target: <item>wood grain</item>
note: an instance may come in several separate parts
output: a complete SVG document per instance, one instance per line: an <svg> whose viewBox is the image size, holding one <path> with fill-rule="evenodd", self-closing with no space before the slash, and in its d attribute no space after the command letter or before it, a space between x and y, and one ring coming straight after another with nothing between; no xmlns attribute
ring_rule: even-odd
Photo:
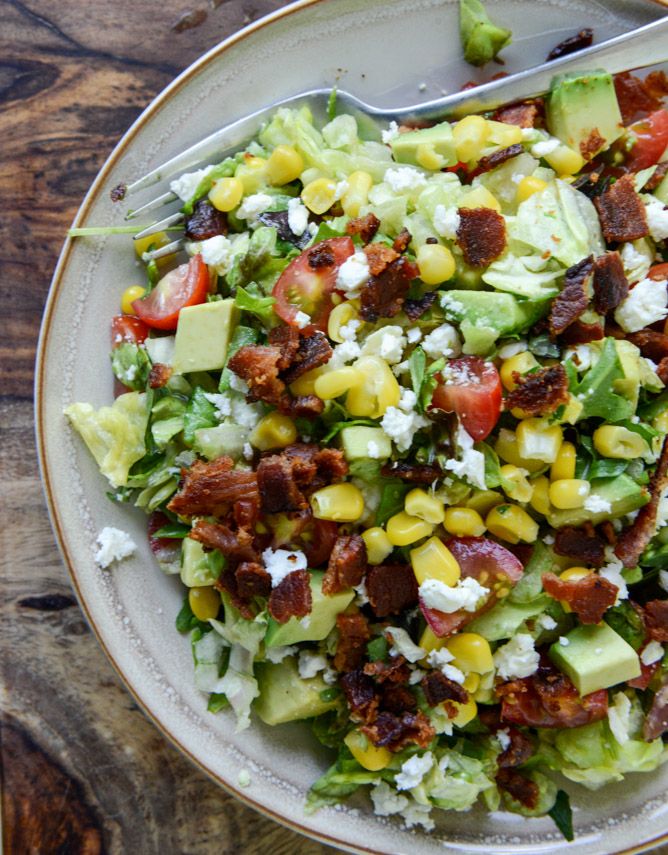
<svg viewBox="0 0 668 855"><path fill-rule="evenodd" d="M89 184L122 133L154 95L197 56L245 24L285 4L271 0L192 0L145 0L141 2L88 0L0 0L0 299L3 310L0 341L0 551L4 565L0 581L0 667L2 676L0 750L4 852L8 855L164 854L257 853L320 855L335 850L307 840L248 809L201 774L166 741L136 706L102 653L75 600L49 527L34 450L32 398L33 366L41 313L63 236Z"/></svg>

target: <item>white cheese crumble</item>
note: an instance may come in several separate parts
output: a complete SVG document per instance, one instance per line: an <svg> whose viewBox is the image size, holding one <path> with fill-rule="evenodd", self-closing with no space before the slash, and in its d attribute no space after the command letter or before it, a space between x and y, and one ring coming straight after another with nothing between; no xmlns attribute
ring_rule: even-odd
<svg viewBox="0 0 668 855"><path fill-rule="evenodd" d="M356 605L360 607L369 603L367 588L364 579L359 585L352 587L356 595L354 601Z"/></svg>
<svg viewBox="0 0 668 855"><path fill-rule="evenodd" d="M236 212L236 216L241 219L254 220L268 209L274 200L274 197L264 193L258 193L245 197Z"/></svg>
<svg viewBox="0 0 668 855"><path fill-rule="evenodd" d="M309 210L302 204L300 197L289 199L288 206L288 225L292 233L301 237L308 227Z"/></svg>
<svg viewBox="0 0 668 855"><path fill-rule="evenodd" d="M296 314L294 320L297 325L301 330L308 326L311 322L311 316L304 312L300 310Z"/></svg>
<svg viewBox="0 0 668 855"><path fill-rule="evenodd" d="M570 642L568 638L564 636L560 636L558 640L558 642L562 647L566 647L570 645Z"/></svg>
<svg viewBox="0 0 668 855"><path fill-rule="evenodd" d="M420 585L419 590L420 597L425 606L450 614L462 609L469 612L475 612L482 600L489 594L490 589L483 586L474 578L469 576L459 579L455 586L449 586L437 579L427 579Z"/></svg>
<svg viewBox="0 0 668 855"><path fill-rule="evenodd" d="M272 580L272 587L279 585L287 575L294 571L307 568L307 560L305 554L300 551L291 551L283 549L272 550L271 548L266 548L262 554L263 563Z"/></svg>
<svg viewBox="0 0 668 855"><path fill-rule="evenodd" d="M445 468L464 480L481 489L486 489L485 476L485 461L484 454L474 449L474 440L460 423L458 430L456 441L461 451L461 460L449 459L445 464Z"/></svg>
<svg viewBox="0 0 668 855"><path fill-rule="evenodd" d="M458 668L450 664L454 656L445 648L434 650L429 653L427 660L429 665L433 668L441 671L445 677L461 685L465 682L465 674Z"/></svg>
<svg viewBox="0 0 668 855"><path fill-rule="evenodd" d="M439 236L446 238L448 240L455 240L457 235L457 231L460 225L461 219L460 215L456 207L446 208L443 204L438 204L435 208L432 220L434 228Z"/></svg>
<svg viewBox="0 0 668 855"><path fill-rule="evenodd" d="M384 359L388 364L392 365L401 362L403 355L403 351L407 343L407 339L402 328L397 325L388 325L372 333L366 340L362 349L362 354L378 356Z"/></svg>
<svg viewBox="0 0 668 855"><path fill-rule="evenodd" d="M345 341L333 349L333 353L328 365L331 368L338 368L358 358L361 354L361 347L354 341Z"/></svg>
<svg viewBox="0 0 668 855"><path fill-rule="evenodd" d="M230 372L229 382L230 388L245 395L248 394L249 390L248 384L240 377L236 373Z"/></svg>
<svg viewBox="0 0 668 855"><path fill-rule="evenodd" d="M274 664L279 664L286 658L298 652L298 645L291 645L289 646L265 647L265 658L270 662Z"/></svg>
<svg viewBox="0 0 668 855"><path fill-rule="evenodd" d="M223 235L216 235L201 242L200 247L200 253L205 264L216 267L219 273L223 274L229 269L233 256L233 249L232 244L228 238Z"/></svg>
<svg viewBox="0 0 668 855"><path fill-rule="evenodd" d="M615 319L626 332L636 332L652 324L665 318L668 313L666 306L667 298L666 281L657 281L646 278L637 283L615 311Z"/></svg>
<svg viewBox="0 0 668 855"><path fill-rule="evenodd" d="M432 753L427 751L423 756L415 755L411 757L402 764L400 772L395 775L395 781L397 790L408 790L412 789L420 784L423 778L433 766L434 760Z"/></svg>
<svg viewBox="0 0 668 855"><path fill-rule="evenodd" d="M399 409L407 413L414 409L417 403L417 396L413 390L405 387L401 387L400 398L398 405Z"/></svg>
<svg viewBox="0 0 668 855"><path fill-rule="evenodd" d="M429 357L436 359L446 356L458 356L461 352L461 344L456 328L450 324L443 323L428 334L422 343L422 348Z"/></svg>
<svg viewBox="0 0 668 855"><path fill-rule="evenodd" d="M367 456L371 459L379 459L383 456L380 448L377 442L373 440L369 440L367 444Z"/></svg>
<svg viewBox="0 0 668 855"><path fill-rule="evenodd" d="M404 822L404 828L410 829L417 825L421 825L426 831L431 831L435 828L435 823L430 816L432 805L419 803L412 799L408 804L401 812Z"/></svg>
<svg viewBox="0 0 668 855"><path fill-rule="evenodd" d="M659 585L663 590L668 592L668 570L659 570Z"/></svg>
<svg viewBox="0 0 668 855"><path fill-rule="evenodd" d="M526 351L528 348L527 342L521 339L509 343L501 347L498 352L498 357L503 360L506 360L521 353Z"/></svg>
<svg viewBox="0 0 668 855"><path fill-rule="evenodd" d="M386 411L381 421L381 427L394 442L399 452L407 451L411 445L416 432L422 428L429 425L429 421L424 417L413 411L406 413L402 412L398 407L390 406Z"/></svg>
<svg viewBox="0 0 668 855"><path fill-rule="evenodd" d="M502 751L506 751L510 746L512 741L509 734L509 730L507 729L501 729L496 731L495 735L501 747Z"/></svg>
<svg viewBox="0 0 668 855"><path fill-rule="evenodd" d="M420 682L427 672L422 669L418 668L414 668L411 672L408 681L409 685L415 685Z"/></svg>
<svg viewBox="0 0 668 855"><path fill-rule="evenodd" d="M299 652L298 665L298 672L301 679L308 679L314 677L319 671L325 671L328 667L328 662L326 657L322 654L314 651L303 650Z"/></svg>
<svg viewBox="0 0 668 855"><path fill-rule="evenodd" d="M96 542L99 547L95 554L95 561L101 568L105 569L111 565L114 561L120 561L132 555L136 550L136 545L128 533L122 530L112 527L107 526L102 529L97 537Z"/></svg>
<svg viewBox="0 0 668 855"><path fill-rule="evenodd" d="M387 816L398 813L408 806L408 799L398 793L384 781L382 781L371 789L370 794L374 807L374 813L379 816Z"/></svg>
<svg viewBox="0 0 668 855"><path fill-rule="evenodd" d="M421 189L426 186L427 182L425 175L414 168L409 166L401 166L394 168L388 168L385 173L384 180L390 187L394 193L410 193Z"/></svg>
<svg viewBox="0 0 668 855"><path fill-rule="evenodd" d="M594 363L595 358L592 348L586 344L581 344L567 348L564 354L564 361L571 360L580 374L590 369Z"/></svg>
<svg viewBox="0 0 668 855"><path fill-rule="evenodd" d="M540 158L550 154L558 148L561 144L559 139L554 138L538 141L531 148L531 154L535 157Z"/></svg>
<svg viewBox="0 0 668 855"><path fill-rule="evenodd" d="M614 695L613 702L608 708L607 714L609 727L615 739L620 745L624 745L629 739L631 703L628 697L622 692L618 692Z"/></svg>
<svg viewBox="0 0 668 855"><path fill-rule="evenodd" d="M525 678L535 673L539 667L540 657L534 646L534 639L527 633L519 633L508 642L498 648L493 657L499 676L503 679Z"/></svg>
<svg viewBox="0 0 668 855"><path fill-rule="evenodd" d="M389 626L385 628L384 633L391 644L389 651L391 657L395 657L401 655L409 662L414 663L425 657L426 651L413 642L406 630L398 627Z"/></svg>
<svg viewBox="0 0 668 855"><path fill-rule="evenodd" d="M646 196L645 198L647 219L650 235L655 242L660 242L668 238L668 210L660 200L652 196Z"/></svg>
<svg viewBox="0 0 668 855"><path fill-rule="evenodd" d="M538 619L538 623L544 630L551 631L557 627L557 621L549 615L543 613Z"/></svg>
<svg viewBox="0 0 668 855"><path fill-rule="evenodd" d="M343 341L355 341L359 330L361 326L361 321L355 318L354 318L339 328L339 335Z"/></svg>
<svg viewBox="0 0 668 855"><path fill-rule="evenodd" d="M344 292L349 299L354 299L360 296L361 290L361 286L370 278L370 272L366 254L362 250L357 250L353 255L347 258L339 268L337 273L336 286L337 289Z"/></svg>
<svg viewBox="0 0 668 855"><path fill-rule="evenodd" d="M406 336L408 343L414 344L420 341L422 337L422 331L417 327L413 327L406 331Z"/></svg>
<svg viewBox="0 0 668 855"><path fill-rule="evenodd" d="M599 570L599 576L603 577L613 584L617 586L618 590L616 603L624 599L628 599L628 588L622 574L624 568L622 562L610 551L606 556L610 562Z"/></svg>
<svg viewBox="0 0 668 855"><path fill-rule="evenodd" d="M242 450L242 455L246 461L250 461L253 459L254 453L252 445L248 442L244 442Z"/></svg>
<svg viewBox="0 0 668 855"><path fill-rule="evenodd" d="M398 125L396 121L390 121L388 128L381 131L382 142L385 144L388 144L397 137L399 136L399 129Z"/></svg>
<svg viewBox="0 0 668 855"><path fill-rule="evenodd" d="M171 181L170 184L170 190L178 196L183 202L189 202L194 195L201 180L207 176L212 170L214 166L209 166L191 173L186 173Z"/></svg>
<svg viewBox="0 0 668 855"><path fill-rule="evenodd" d="M591 495L586 498L583 506L585 510L593 514L604 513L610 513L612 509L611 503L597 495Z"/></svg>
<svg viewBox="0 0 668 855"><path fill-rule="evenodd" d="M620 255L625 272L630 272L636 269L647 265L647 259L645 255L640 252L638 252L632 242L627 242L622 245L620 252Z"/></svg>
<svg viewBox="0 0 668 855"><path fill-rule="evenodd" d="M648 666L662 659L664 655L664 648L660 643L655 640L651 640L644 648L640 656L641 661L644 665Z"/></svg>

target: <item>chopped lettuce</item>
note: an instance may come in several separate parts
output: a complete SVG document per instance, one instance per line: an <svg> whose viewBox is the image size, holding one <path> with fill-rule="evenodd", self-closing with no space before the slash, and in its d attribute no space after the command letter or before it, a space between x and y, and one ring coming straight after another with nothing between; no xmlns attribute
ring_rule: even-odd
<svg viewBox="0 0 668 855"><path fill-rule="evenodd" d="M554 263L535 255L517 257L512 252L508 252L489 266L482 276L482 280L497 290L509 292L521 297L541 299L554 296L560 291L557 281L563 274L563 269Z"/></svg>
<svg viewBox="0 0 668 855"><path fill-rule="evenodd" d="M634 405L629 399L613 392L615 382L624 379L625 375L614 338L608 337L605 341L598 361L587 372L571 392L583 405L578 417L579 421L595 416L614 422L630 418L634 411Z"/></svg>
<svg viewBox="0 0 668 855"><path fill-rule="evenodd" d="M123 342L113 349L111 355L112 370L117 379L127 388L136 391L145 391L148 376L151 366L151 362L145 349L133 343Z"/></svg>

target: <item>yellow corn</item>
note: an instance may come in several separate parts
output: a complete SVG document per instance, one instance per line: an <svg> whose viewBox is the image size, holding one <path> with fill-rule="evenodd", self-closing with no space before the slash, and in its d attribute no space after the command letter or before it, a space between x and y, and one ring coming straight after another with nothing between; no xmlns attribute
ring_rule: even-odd
<svg viewBox="0 0 668 855"><path fill-rule="evenodd" d="M188 595L189 607L197 619L204 622L217 617L221 604L221 600L219 592L212 586L196 587L190 588Z"/></svg>
<svg viewBox="0 0 668 855"><path fill-rule="evenodd" d="M603 425L595 430L593 436L594 448L604 457L616 459L634 459L648 453L649 447L646 441L640 435L621 426L611 425Z"/></svg>
<svg viewBox="0 0 668 855"><path fill-rule="evenodd" d="M446 640L445 646L454 657L452 664L465 673L472 672L483 674L493 669L493 661L491 649L487 640L477 633L463 632Z"/></svg>
<svg viewBox="0 0 668 855"><path fill-rule="evenodd" d="M455 261L451 251L447 247L440 244L423 244L417 250L417 261L420 277L424 283L430 286L436 286L450 279L454 275L456 267Z"/></svg>
<svg viewBox="0 0 668 855"><path fill-rule="evenodd" d="M382 358L375 356L363 356L353 364L353 368L361 372L364 378L362 383L351 388L346 399L346 408L351 416L360 417L381 418L389 406L397 406L400 398L400 387L388 364Z"/></svg>
<svg viewBox="0 0 668 855"><path fill-rule="evenodd" d="M517 186L516 197L518 202L522 202L525 201L533 195L543 190L549 185L542 179L527 175L523 178L521 180Z"/></svg>
<svg viewBox="0 0 668 855"><path fill-rule="evenodd" d="M134 241L134 249L138 258L142 257L143 253L148 251L152 247L155 249L159 248L170 242L170 240L165 232L157 232L157 233L138 239Z"/></svg>
<svg viewBox="0 0 668 855"><path fill-rule="evenodd" d="M361 385L364 381L364 375L359 371L352 367L344 367L324 373L315 379L314 386L315 394L323 400L328 400L336 398L344 394L354 387Z"/></svg>
<svg viewBox="0 0 668 855"><path fill-rule="evenodd" d="M485 530L485 524L479 512L470 507L450 507L445 512L443 522L444 527L447 532L457 537L467 537L465 536L477 537L481 536Z"/></svg>
<svg viewBox="0 0 668 855"><path fill-rule="evenodd" d="M492 509L485 520L488 530L493 534L501 539L514 544L520 541L531 543L536 540L538 533L538 525L525 510L516 505L504 504Z"/></svg>
<svg viewBox="0 0 668 855"><path fill-rule="evenodd" d="M504 499L500 493L490 490L480 490L473 493L471 497L466 500L466 507L473 510L483 517L495 506L503 503Z"/></svg>
<svg viewBox="0 0 668 855"><path fill-rule="evenodd" d="M500 369L500 377L505 390L512 391L517 388L517 384L513 376L514 372L522 376L539 365L533 354L529 351L523 351L505 360Z"/></svg>
<svg viewBox="0 0 668 855"><path fill-rule="evenodd" d="M329 316L327 333L329 338L336 342L341 343L345 340L340 336L340 328L359 316L355 303L351 301L344 301L334 307Z"/></svg>
<svg viewBox="0 0 668 855"><path fill-rule="evenodd" d="M411 564L419 585L427 579L436 579L449 586L454 586L457 582L461 575L459 564L453 555L438 537L430 537L424 544L410 551Z"/></svg>
<svg viewBox="0 0 668 855"><path fill-rule="evenodd" d="M561 176L570 176L575 174L581 170L585 162L580 153L564 145L560 145L550 153L543 156L549 165Z"/></svg>
<svg viewBox="0 0 668 855"><path fill-rule="evenodd" d="M318 519L330 520L338 522L355 522L364 514L364 498L362 493L355 485L347 483L329 485L314 492L310 499L313 515Z"/></svg>
<svg viewBox="0 0 668 855"><path fill-rule="evenodd" d="M374 565L381 564L389 556L393 549L393 546L386 533L382 527L377 526L368 529L361 534L362 538L365 542L367 554L367 560L369 564Z"/></svg>
<svg viewBox="0 0 668 855"><path fill-rule="evenodd" d="M563 431L560 425L551 425L546 419L530 418L521 421L517 426L516 433L519 454L522 459L531 459L540 461L544 463L553 463L557 458L563 439Z"/></svg>
<svg viewBox="0 0 668 855"><path fill-rule="evenodd" d="M550 477L552 481L567 479L572 479L575 477L576 461L576 450L574 445L570 442L564 441L561 446L556 460L552 465L550 471Z"/></svg>
<svg viewBox="0 0 668 855"><path fill-rule="evenodd" d="M444 645L447 639L436 636L428 624L422 634L419 641L419 647L426 651L427 654L435 650L441 649ZM425 660L421 660L426 662L426 656Z"/></svg>
<svg viewBox="0 0 668 855"><path fill-rule="evenodd" d="M538 460L526 459L520 456L517 441L516 433L502 428L500 431L494 446L496 452L503 461L525 469L531 472L535 472L542 468L544 464Z"/></svg>
<svg viewBox="0 0 668 855"><path fill-rule="evenodd" d="M457 713L455 717L450 719L451 723L458 727L462 727L474 720L477 716L477 702L471 698L467 702L462 704L455 702L451 702L457 710Z"/></svg>
<svg viewBox="0 0 668 855"><path fill-rule="evenodd" d="M290 385L290 389L293 394L297 396L303 396L315 394L315 382L319 377L327 372L327 366L325 365L310 370L300 377Z"/></svg>
<svg viewBox="0 0 668 855"><path fill-rule="evenodd" d="M500 468L500 473L506 483L504 487L504 491L508 497L516 501L523 503L530 501L533 491L533 487L526 477L527 471L512 464L505 464Z"/></svg>
<svg viewBox="0 0 668 855"><path fill-rule="evenodd" d="M445 511L443 502L420 488L415 488L408 493L405 499L405 510L409 515L417 517L431 524L438 524L443 522Z"/></svg>
<svg viewBox="0 0 668 855"><path fill-rule="evenodd" d="M582 507L586 499L589 495L591 487L588 481L585 480L572 478L573 479L563 479L551 482L549 489L549 496L551 504L556 508L561 509L572 509Z"/></svg>
<svg viewBox="0 0 668 855"><path fill-rule="evenodd" d="M278 448L282 448L294 443L297 438L297 431L294 423L290 417L277 412L271 412L262 418L253 430L249 437L250 444L261 451Z"/></svg>
<svg viewBox="0 0 668 855"><path fill-rule="evenodd" d="M433 529L433 525L421 519L412 516L402 511L393 516L387 521L386 528L388 537L393 546L405 546L430 535Z"/></svg>
<svg viewBox="0 0 668 855"><path fill-rule="evenodd" d="M304 204L309 210L318 215L323 214L331 208L335 201L336 195L336 182L331 179L325 178L318 178L308 183L302 190L301 197Z"/></svg>
<svg viewBox="0 0 668 855"><path fill-rule="evenodd" d="M491 192L481 185L466 192L459 201L459 207L468 209L479 208L489 208L501 213L501 205Z"/></svg>
<svg viewBox="0 0 668 855"><path fill-rule="evenodd" d="M463 685L467 692L472 695L476 693L480 685L480 675L476 673L472 672L466 675Z"/></svg>
<svg viewBox="0 0 668 855"><path fill-rule="evenodd" d="M244 193L244 186L241 180L235 177L225 177L217 180L214 184L208 195L209 200L216 209L222 212L229 212L236 208L240 203Z"/></svg>
<svg viewBox="0 0 668 855"><path fill-rule="evenodd" d="M367 172L359 170L350 174L346 180L347 186L341 198L341 204L345 215L351 217L357 217L362 206L367 204L369 191L373 183L373 177Z"/></svg>
<svg viewBox="0 0 668 855"><path fill-rule="evenodd" d="M344 741L356 761L364 768L370 771L379 771L388 766L393 756L388 748L375 746L364 734L357 730L352 730L344 737Z"/></svg>
<svg viewBox="0 0 668 855"><path fill-rule="evenodd" d="M490 133L489 142L503 147L507 147L523 141L522 130L519 126L490 120L488 122Z"/></svg>
<svg viewBox="0 0 668 855"><path fill-rule="evenodd" d="M530 501L531 506L536 512L545 516L551 511L551 505L549 495L550 482L546 476L540 476L532 481L533 489Z"/></svg>
<svg viewBox="0 0 668 855"><path fill-rule="evenodd" d="M132 304L135 300L139 299L145 295L146 289L141 286L136 285L128 287L123 293L120 306L123 314L134 315L135 313Z"/></svg>
<svg viewBox="0 0 668 855"><path fill-rule="evenodd" d="M268 159L266 172L269 183L276 186L281 186L290 183L299 177L304 168L304 162L302 157L294 147L280 144L276 147Z"/></svg>
<svg viewBox="0 0 668 855"><path fill-rule="evenodd" d="M583 567L572 567L559 574L559 578L563 581L578 581L585 578L590 575L593 571ZM559 601L562 607L566 613L571 613L573 608L565 601Z"/></svg>
<svg viewBox="0 0 668 855"><path fill-rule="evenodd" d="M266 181L266 172L267 160L263 158L250 155L245 155L242 163L235 169L235 177L240 180L243 186L245 195L256 193L260 187L265 185Z"/></svg>
<svg viewBox="0 0 668 855"><path fill-rule="evenodd" d="M489 137L490 129L489 123L483 117L475 115L469 115L457 122L453 127L453 134L457 159L466 163L479 160L482 151Z"/></svg>

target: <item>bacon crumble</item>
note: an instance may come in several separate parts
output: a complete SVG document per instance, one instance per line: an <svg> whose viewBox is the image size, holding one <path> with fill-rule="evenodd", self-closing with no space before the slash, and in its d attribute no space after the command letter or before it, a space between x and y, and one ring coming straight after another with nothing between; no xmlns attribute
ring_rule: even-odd
<svg viewBox="0 0 668 855"><path fill-rule="evenodd" d="M491 171L511 159L523 153L525 149L521 143L517 143L510 146L498 150L489 155L481 157L476 168L471 174L472 177Z"/></svg>
<svg viewBox="0 0 668 855"><path fill-rule="evenodd" d="M546 415L552 413L561 405L567 404L569 400L568 379L564 367L560 364L546 367L527 375L521 375L514 371L513 378L518 386L506 397L505 408L509 410L518 407L531 416Z"/></svg>
<svg viewBox="0 0 668 855"><path fill-rule="evenodd" d="M603 540L596 532L590 522L585 524L581 527L564 526L555 532L554 552L559 555L568 557L574 560L577 564L599 568L605 563L605 544Z"/></svg>
<svg viewBox="0 0 668 855"><path fill-rule="evenodd" d="M594 260L593 291L594 289L593 305L596 311L604 316L616 308L625 299L629 292L629 285L619 253L615 252L608 252Z"/></svg>
<svg viewBox="0 0 668 855"><path fill-rule="evenodd" d="M543 589L553 598L563 602L567 602L582 624L595 624L600 623L606 610L615 604L619 588L605 578L592 573L581 579L565 581L550 572L542 575Z"/></svg>
<svg viewBox="0 0 668 855"><path fill-rule="evenodd" d="M256 562L242 562L235 570L235 577L237 585L238 596L246 600L249 600L256 596L267 597L271 594L272 585L271 576L263 566Z"/></svg>
<svg viewBox="0 0 668 855"><path fill-rule="evenodd" d="M310 575L308 570L296 570L288 573L285 577L277 586L272 589L268 602L268 610L272 617L280 624L286 623L292 617L300 618L305 617L311 612L312 604L312 596L310 584Z"/></svg>
<svg viewBox="0 0 668 855"><path fill-rule="evenodd" d="M185 237L192 241L203 241L218 235L226 235L228 231L227 218L225 214L219 211L207 200L203 199L195 203L192 214L186 217L184 225Z"/></svg>
<svg viewBox="0 0 668 855"><path fill-rule="evenodd" d="M192 528L189 536L207 548L220 550L225 557L237 561L243 561L252 562L257 560L258 556L254 546L254 537L247 529L241 529L234 531L224 523L214 523L200 518Z"/></svg>
<svg viewBox="0 0 668 855"><path fill-rule="evenodd" d="M460 217L460 221L457 231L457 242L461 249L466 262L473 267L483 267L490 264L503 253L506 246L506 230L504 218L497 212L490 208L476 208L472 209L460 208L458 212Z"/></svg>
<svg viewBox="0 0 668 855"><path fill-rule="evenodd" d="M498 772L495 779L499 788L507 793L516 801L532 811L537 807L540 795L540 790L537 784L533 781L521 774L513 768L502 767Z"/></svg>
<svg viewBox="0 0 668 855"><path fill-rule="evenodd" d="M600 195L594 198L594 204L598 212L604 237L608 243L632 241L646 236L649 232L645 206L635 189L633 175L625 174Z"/></svg>
<svg viewBox="0 0 668 855"><path fill-rule="evenodd" d="M459 703L466 703L469 698L469 693L458 683L446 677L441 671L433 670L424 676L421 681L421 686L424 692L426 700L430 707L434 707L440 704L444 701L453 701Z"/></svg>
<svg viewBox="0 0 668 855"><path fill-rule="evenodd" d="M327 363L331 359L333 351L325 334L319 330L311 335L300 339L288 366L283 370L282 379L288 386L308 372Z"/></svg>
<svg viewBox="0 0 668 855"><path fill-rule="evenodd" d="M494 120L502 123L515 125L524 128L532 128L536 126L538 120L542 115L544 106L542 99L535 99L537 100L508 105L500 108L493 115Z"/></svg>
<svg viewBox="0 0 668 855"><path fill-rule="evenodd" d="M418 600L418 585L411 565L398 565L378 565L370 567L367 573L366 580L367 593L371 607L377 617L384 617L388 615L398 613L417 604Z"/></svg>
<svg viewBox="0 0 668 855"><path fill-rule="evenodd" d="M643 619L647 632L651 639L660 642L668 642L668 600L653 600L646 603L643 610Z"/></svg>
<svg viewBox="0 0 668 855"><path fill-rule="evenodd" d="M378 714L373 723L365 725L360 729L377 747L386 747L393 752L399 752L407 745L413 743L422 748L426 748L434 738L436 734L426 715L422 711L412 712L405 712L400 716L384 711Z"/></svg>
<svg viewBox="0 0 668 855"><path fill-rule="evenodd" d="M365 320L374 322L381 317L394 317L401 309L412 280L418 276L418 267L403 256L400 256L382 269L378 274L374 274L364 286L361 292L361 302L360 315ZM366 250L379 244L371 244Z"/></svg>
<svg viewBox="0 0 668 855"><path fill-rule="evenodd" d="M380 221L372 212L364 216L351 219L346 226L346 233L350 236L358 235L364 244L371 243L381 225Z"/></svg>
<svg viewBox="0 0 668 855"><path fill-rule="evenodd" d="M258 494L258 480L255 472L233 470L234 462L231 458L224 456L210 462L196 461L189 469L185 470L178 491L167 506L170 511L184 517L201 516L220 516L226 513L230 504L243 499L255 499Z"/></svg>
<svg viewBox="0 0 668 855"><path fill-rule="evenodd" d="M358 585L362 582L367 565L367 555L365 542L360 535L342 535L337 538L329 558L328 566L323 579L322 586L323 593L328 596Z"/></svg>
<svg viewBox="0 0 668 855"><path fill-rule="evenodd" d="M228 368L246 382L250 389L249 399L253 401L263 401L274 405L278 404L286 393L286 384L278 375L285 358L282 348L271 345L244 345L228 361Z"/></svg>
<svg viewBox="0 0 668 855"><path fill-rule="evenodd" d="M154 363L151 368L148 377L148 384L150 388L154 389L164 387L172 376L173 371L170 366L160 363Z"/></svg>
<svg viewBox="0 0 668 855"><path fill-rule="evenodd" d="M437 291L429 291L421 297L417 299L405 299L403 309L407 317L412 321L418 320L424 313L428 311L437 299Z"/></svg>
<svg viewBox="0 0 668 855"><path fill-rule="evenodd" d="M560 42L551 50L547 56L546 61L550 61L580 50L591 45L593 40L593 30L590 28L583 28L574 36L569 37Z"/></svg>
<svg viewBox="0 0 668 855"><path fill-rule="evenodd" d="M437 466L425 464L417 464L413 465L403 461L397 461L393 463L384 465L381 469L381 476L391 478L399 478L411 483L426 484L430 484L443 476L443 471Z"/></svg>
<svg viewBox="0 0 668 855"><path fill-rule="evenodd" d="M593 257L589 256L571 267L565 272L564 286L561 292L553 299L549 317L549 324L550 332L553 337L560 335L586 310L589 300L587 289L593 274Z"/></svg>
<svg viewBox="0 0 668 855"><path fill-rule="evenodd" d="M366 652L366 645L371 636L367 618L362 613L352 615L342 614L337 615L336 624L338 631L338 639L333 662L335 669L339 672L348 672L360 667Z"/></svg>

